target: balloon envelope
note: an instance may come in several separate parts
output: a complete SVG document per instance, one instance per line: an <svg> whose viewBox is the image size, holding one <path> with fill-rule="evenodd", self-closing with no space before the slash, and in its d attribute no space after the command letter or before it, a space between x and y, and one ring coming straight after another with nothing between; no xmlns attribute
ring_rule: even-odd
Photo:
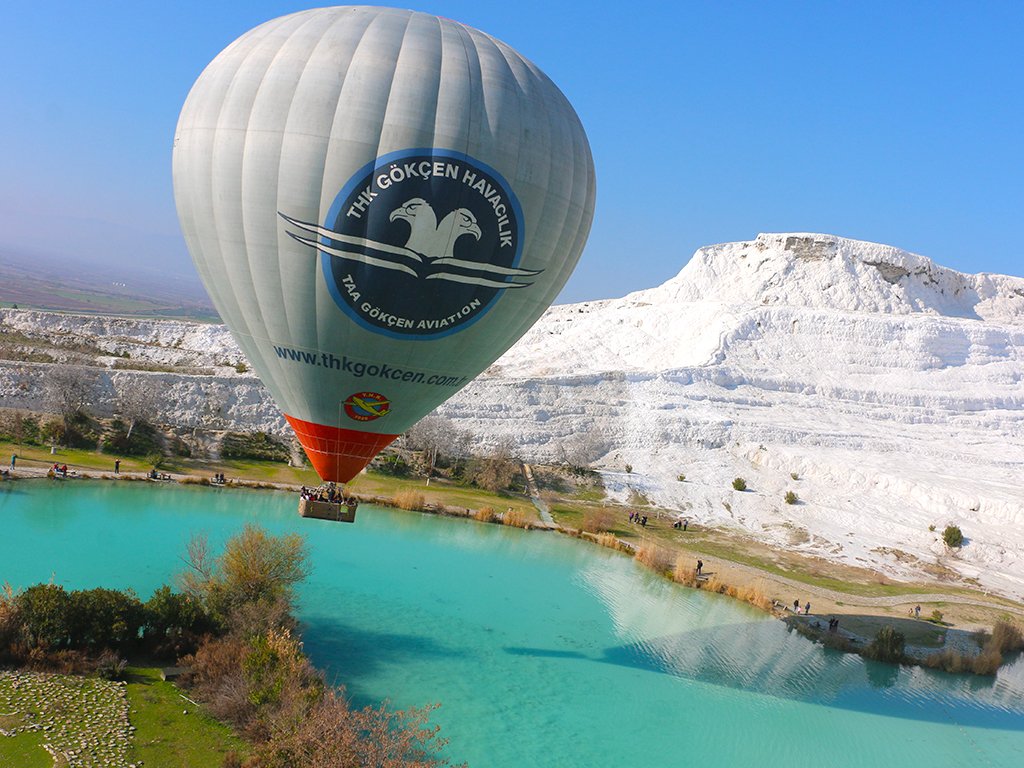
<svg viewBox="0 0 1024 768"><path fill-rule="evenodd" d="M300 12L265 23L233 42L201 74L183 106L174 142L173 172L176 203L186 242L215 306L284 413L322 479L349 481L386 445L483 371L531 326L561 289L580 255L591 224L595 195L593 163L585 133L569 102L542 72L505 44L463 24L421 13L370 7L337 7Z"/></svg>

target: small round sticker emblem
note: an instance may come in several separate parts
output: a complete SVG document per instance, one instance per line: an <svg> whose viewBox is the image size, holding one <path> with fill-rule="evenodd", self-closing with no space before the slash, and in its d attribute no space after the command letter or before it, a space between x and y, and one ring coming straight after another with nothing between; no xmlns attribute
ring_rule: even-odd
<svg viewBox="0 0 1024 768"><path fill-rule="evenodd" d="M379 393L365 391L352 394L344 402L345 413L352 419L360 422L371 421L384 416L390 412L390 401L384 396Z"/></svg>
<svg viewBox="0 0 1024 768"><path fill-rule="evenodd" d="M427 148L406 150L381 157L355 174L338 194L323 225L301 221L281 212L288 236L319 251L327 287L338 306L362 327L391 337L414 340L437 338L462 330L484 315L506 291L528 289L541 271L519 268L523 239L522 211L512 189L499 173L469 156L453 151Z"/></svg>

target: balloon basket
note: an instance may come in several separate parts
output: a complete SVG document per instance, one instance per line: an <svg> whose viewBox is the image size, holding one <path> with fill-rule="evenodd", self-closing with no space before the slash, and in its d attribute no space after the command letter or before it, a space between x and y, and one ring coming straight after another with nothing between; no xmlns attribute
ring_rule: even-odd
<svg viewBox="0 0 1024 768"><path fill-rule="evenodd" d="M338 503L308 499L300 499L298 510L300 515L305 518L311 518L341 522L353 523L355 519L357 506L357 502L343 503Z"/></svg>

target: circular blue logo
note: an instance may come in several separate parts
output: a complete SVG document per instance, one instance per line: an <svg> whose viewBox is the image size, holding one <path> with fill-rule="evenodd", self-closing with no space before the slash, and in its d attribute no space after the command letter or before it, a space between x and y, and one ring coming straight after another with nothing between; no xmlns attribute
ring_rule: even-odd
<svg viewBox="0 0 1024 768"><path fill-rule="evenodd" d="M326 282L338 306L363 327L393 337L411 339L438 338L463 329L481 317L506 290L527 290L541 270L519 269L523 238L521 209L507 182L493 169L463 154L438 149L415 149L384 156L360 170L341 190L322 226L299 221L282 213L292 237L319 250Z"/></svg>

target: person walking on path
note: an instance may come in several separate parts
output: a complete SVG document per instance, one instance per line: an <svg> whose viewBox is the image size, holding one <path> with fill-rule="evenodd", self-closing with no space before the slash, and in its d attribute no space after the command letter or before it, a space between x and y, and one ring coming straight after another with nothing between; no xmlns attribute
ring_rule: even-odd
<svg viewBox="0 0 1024 768"><path fill-rule="evenodd" d="M804 614L806 615L810 615L811 605L809 601L805 603Z"/></svg>
<svg viewBox="0 0 1024 768"><path fill-rule="evenodd" d="M696 573L698 577L701 576L702 569L704 564L702 560L698 559L697 561L696 568Z"/></svg>
<svg viewBox="0 0 1024 768"><path fill-rule="evenodd" d="M116 459L114 463L114 470L115 474L119 474L120 460L121 459Z"/></svg>
<svg viewBox="0 0 1024 768"><path fill-rule="evenodd" d="M17 459L17 455L16 453L12 453L10 461L10 469L12 472L15 468L16 461Z"/></svg>

